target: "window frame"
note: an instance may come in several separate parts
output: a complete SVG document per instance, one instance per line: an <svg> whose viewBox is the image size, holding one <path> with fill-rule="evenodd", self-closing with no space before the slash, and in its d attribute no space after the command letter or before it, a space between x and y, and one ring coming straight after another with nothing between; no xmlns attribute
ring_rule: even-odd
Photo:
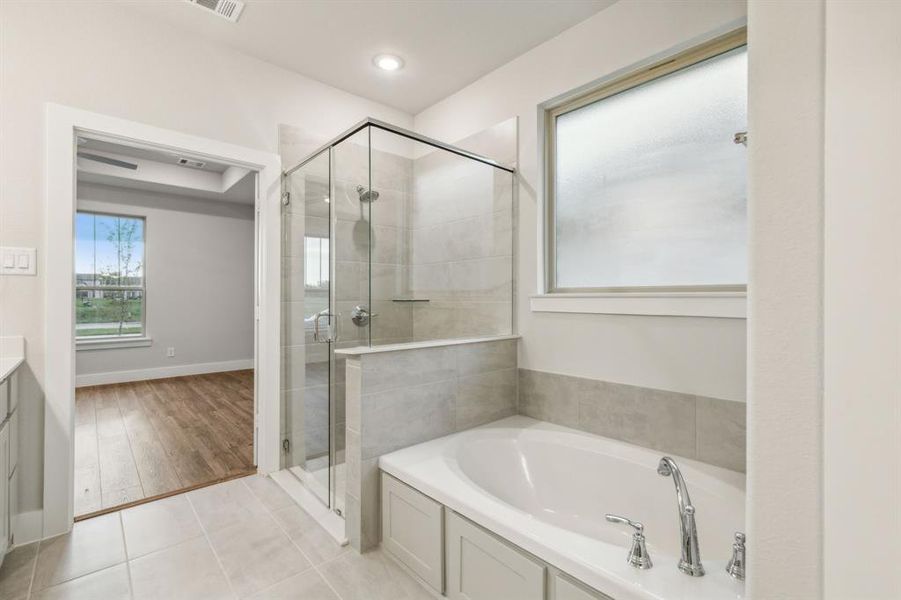
<svg viewBox="0 0 901 600"><path fill-rule="evenodd" d="M330 275L330 258L323 259L322 253L323 241L325 241L325 249L327 253L331 251L328 235L308 235L304 234L304 290L310 292L328 292L331 286ZM308 271L307 258L308 255L307 242L314 239L318 240L320 245L319 274L320 285L316 286L308 285L306 279ZM329 277L323 285L322 273ZM323 270L323 261L325 268Z"/></svg>
<svg viewBox="0 0 901 600"><path fill-rule="evenodd" d="M141 291L141 332L137 334L124 334L120 335L110 334L91 336L78 335L77 324L77 319L75 319L75 341L77 347L82 348L103 349L116 347L143 346L151 345L147 329L147 267L146 263L147 251L147 217L143 215L116 213L97 210L75 209L75 221L80 214L138 220L142 221L142 249L141 262L143 274L141 286L121 286L79 285L77 279L77 270L73 267L75 295L72 303L77 302L77 295L79 291Z"/></svg>
<svg viewBox="0 0 901 600"><path fill-rule="evenodd" d="M586 294L596 294L608 297L612 295L642 295L667 296L683 294L698 294L709 300L712 295L721 294L727 297L747 294L747 283L735 284L607 287L581 287L573 288L557 287L556 282L556 124L557 117L681 70L719 55L747 45L747 32L745 27L631 72L547 107L543 110L544 146L543 168L544 172L544 222L543 233L544 259L543 296L554 296L561 297L568 295L584 298ZM596 312L609 312L604 309Z"/></svg>

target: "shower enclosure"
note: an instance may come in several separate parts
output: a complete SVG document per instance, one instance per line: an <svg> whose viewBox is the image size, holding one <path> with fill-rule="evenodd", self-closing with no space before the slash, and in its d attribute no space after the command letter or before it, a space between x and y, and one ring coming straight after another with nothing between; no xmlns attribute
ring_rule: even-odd
<svg viewBox="0 0 901 600"><path fill-rule="evenodd" d="M339 516L344 514L345 361L335 355L335 349L511 334L513 317L513 169L476 154L370 118L346 132L283 174L282 410L283 468L294 474L319 501Z"/></svg>

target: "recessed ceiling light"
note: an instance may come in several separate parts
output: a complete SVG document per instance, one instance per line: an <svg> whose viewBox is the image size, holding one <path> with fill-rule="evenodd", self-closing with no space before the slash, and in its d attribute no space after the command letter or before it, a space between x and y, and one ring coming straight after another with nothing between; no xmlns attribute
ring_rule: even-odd
<svg viewBox="0 0 901 600"><path fill-rule="evenodd" d="M373 64L379 68L386 71L395 71L401 69L405 62L399 57L395 55L385 54L381 54L374 57Z"/></svg>

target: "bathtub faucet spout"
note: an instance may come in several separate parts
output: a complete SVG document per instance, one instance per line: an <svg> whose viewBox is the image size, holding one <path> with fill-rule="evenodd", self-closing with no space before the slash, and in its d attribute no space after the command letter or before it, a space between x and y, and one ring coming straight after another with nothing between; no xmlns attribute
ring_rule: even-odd
<svg viewBox="0 0 901 600"><path fill-rule="evenodd" d="M703 576L705 572L701 562L695 516L695 510L691 502L686 484L678 467L672 458L665 456L660 460L657 470L658 474L667 477L672 476L675 486L678 506L681 540L680 546L681 550L681 558L679 564L679 569L690 576L697 577Z"/></svg>

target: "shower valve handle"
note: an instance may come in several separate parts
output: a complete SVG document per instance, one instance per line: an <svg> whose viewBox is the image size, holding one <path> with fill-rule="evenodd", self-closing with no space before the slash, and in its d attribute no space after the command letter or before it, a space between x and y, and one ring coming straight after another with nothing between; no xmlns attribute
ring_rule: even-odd
<svg viewBox="0 0 901 600"><path fill-rule="evenodd" d="M351 319L354 324L360 327L368 325L371 318L378 316L378 314L370 313L366 306L358 305L351 310Z"/></svg>

